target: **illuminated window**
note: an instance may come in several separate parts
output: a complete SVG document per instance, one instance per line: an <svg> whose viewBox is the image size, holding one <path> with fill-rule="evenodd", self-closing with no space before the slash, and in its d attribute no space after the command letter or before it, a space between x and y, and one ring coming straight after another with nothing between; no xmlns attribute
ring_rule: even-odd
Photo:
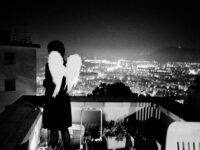
<svg viewBox="0 0 200 150"><path fill-rule="evenodd" d="M15 91L16 90L15 79L6 79L5 82L5 91Z"/></svg>
<svg viewBox="0 0 200 150"><path fill-rule="evenodd" d="M5 52L4 55L5 60L4 58L5 62L6 65L11 65L15 64L16 58L15 57L15 53L9 52Z"/></svg>

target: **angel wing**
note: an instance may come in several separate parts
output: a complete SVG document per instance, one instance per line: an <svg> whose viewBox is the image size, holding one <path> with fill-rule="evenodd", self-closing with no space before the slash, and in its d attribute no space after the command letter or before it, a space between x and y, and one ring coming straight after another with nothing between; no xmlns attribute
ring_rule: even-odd
<svg viewBox="0 0 200 150"><path fill-rule="evenodd" d="M80 70L82 63L81 57L77 54L72 54L74 55L70 55L67 59L67 67L66 65L65 75L67 79L68 92L70 92L72 88L77 82L80 72Z"/></svg>
<svg viewBox="0 0 200 150"><path fill-rule="evenodd" d="M53 79L53 81L55 84L56 85L53 96L56 96L60 90L63 76L64 76L65 70L65 66L63 64L63 59L61 55L57 51L53 51L49 54L48 59L49 69Z"/></svg>

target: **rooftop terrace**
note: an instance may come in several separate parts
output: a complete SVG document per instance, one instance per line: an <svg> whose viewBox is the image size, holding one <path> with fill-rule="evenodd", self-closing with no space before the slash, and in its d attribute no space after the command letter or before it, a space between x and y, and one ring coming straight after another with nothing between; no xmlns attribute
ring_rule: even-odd
<svg viewBox="0 0 200 150"><path fill-rule="evenodd" d="M156 139L156 140L163 149L165 146L167 127L174 121L199 121L199 118L197 116L193 117L195 115L195 111L190 111L183 105L178 103L171 99L157 98L150 98L146 99L126 97L71 97L72 113L72 120L73 124L80 124L80 117L81 109L87 107L91 107L100 108L103 113L103 121L116 120L123 119L126 123L129 129L130 135L134 136L135 131L139 128L146 132ZM42 126L42 112L40 108L46 99L42 96L23 96L11 105L7 106L5 111L0 115L0 149L8 150L15 149L28 149L32 150L37 148L37 147L40 142L40 133Z"/></svg>

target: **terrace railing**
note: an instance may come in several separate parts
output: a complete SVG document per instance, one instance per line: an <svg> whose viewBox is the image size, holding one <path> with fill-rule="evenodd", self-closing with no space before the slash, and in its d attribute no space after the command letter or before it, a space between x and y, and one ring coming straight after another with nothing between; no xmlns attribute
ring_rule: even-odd
<svg viewBox="0 0 200 150"><path fill-rule="evenodd" d="M118 118L125 119L130 125L133 120L137 122L144 123L150 120L156 121L151 125L158 130L159 134L155 134L155 136L159 142L163 145L166 139L167 128L172 122L177 121L182 121L180 122L188 121L191 114L188 114L184 106L170 99L159 98L143 99L127 97L71 97L72 111L72 117L74 123L80 123L80 112L83 107L98 107L102 109L103 115L103 120L117 120ZM38 106L42 106L45 100L44 96L23 96L7 108L0 116L0 149L8 150L13 149L20 146L25 146L26 148L31 150L36 148L39 141L39 136L38 134L41 127L42 113ZM134 126L134 124L131 125Z"/></svg>

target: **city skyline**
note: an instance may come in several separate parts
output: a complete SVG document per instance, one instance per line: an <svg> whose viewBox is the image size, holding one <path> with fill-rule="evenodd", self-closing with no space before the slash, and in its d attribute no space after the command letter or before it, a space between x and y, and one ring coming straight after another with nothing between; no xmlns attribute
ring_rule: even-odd
<svg viewBox="0 0 200 150"><path fill-rule="evenodd" d="M77 84L70 93L70 95L77 96L86 96L92 94L93 90L101 85L101 83L108 84L114 84L120 82L124 84L129 87L132 92L139 95L145 95L163 97L167 97L174 96L174 98L181 99L185 98L187 94L187 89L193 84L195 77L199 76L200 70L200 63L180 62L169 62L162 64L156 61L138 61L122 59L116 58L112 60L109 60L105 58L93 57L84 57L82 61L83 64ZM44 77L44 67L37 74L37 95L43 95L44 93L43 81Z"/></svg>

